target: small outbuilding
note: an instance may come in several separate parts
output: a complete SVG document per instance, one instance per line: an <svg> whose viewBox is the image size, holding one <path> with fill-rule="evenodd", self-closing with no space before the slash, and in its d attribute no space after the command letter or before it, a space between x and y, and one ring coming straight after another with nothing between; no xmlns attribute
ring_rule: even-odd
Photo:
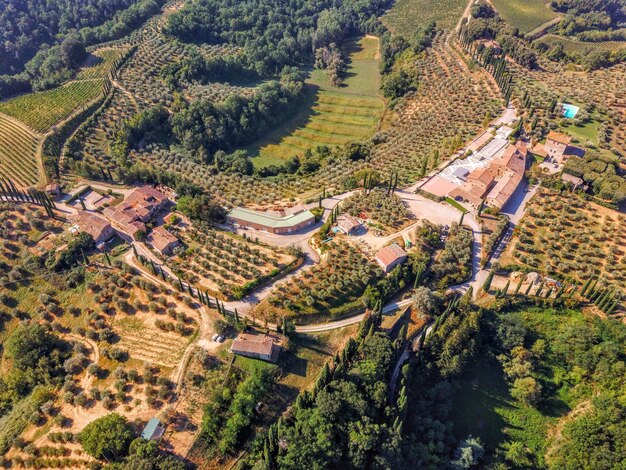
<svg viewBox="0 0 626 470"><path fill-rule="evenodd" d="M172 234L166 229L162 226L158 226L153 229L151 233L148 237L148 241L156 251L163 255L167 255L172 253L172 250L180 244L179 240Z"/></svg>
<svg viewBox="0 0 626 470"><path fill-rule="evenodd" d="M387 273L397 266L405 262L408 257L407 253L396 243L387 246L378 251L376 255L376 260L386 274Z"/></svg>
<svg viewBox="0 0 626 470"><path fill-rule="evenodd" d="M337 226L341 232L347 235L353 235L359 232L362 227L358 219L348 214L341 214L337 219Z"/></svg>
<svg viewBox="0 0 626 470"><path fill-rule="evenodd" d="M146 440L151 440L156 441L160 440L164 433L165 428L158 418L151 418L146 425L141 433L141 437Z"/></svg>
<svg viewBox="0 0 626 470"><path fill-rule="evenodd" d="M272 362L276 362L280 351L280 346L276 344L273 337L269 335L257 335L242 333L234 340L231 346L230 351L235 354L264 360Z"/></svg>

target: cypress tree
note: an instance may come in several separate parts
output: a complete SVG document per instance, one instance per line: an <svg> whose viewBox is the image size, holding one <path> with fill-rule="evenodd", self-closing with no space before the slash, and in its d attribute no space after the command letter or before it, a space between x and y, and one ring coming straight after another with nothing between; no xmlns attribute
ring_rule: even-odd
<svg viewBox="0 0 626 470"><path fill-rule="evenodd" d="M581 290L581 295L584 296L592 281L592 278L588 278L586 282L584 284Z"/></svg>
<svg viewBox="0 0 626 470"><path fill-rule="evenodd" d="M109 266L113 265L112 264L109 256L107 252L106 251L104 252L106 260Z"/></svg>
<svg viewBox="0 0 626 470"><path fill-rule="evenodd" d="M489 272L488 276L482 286L484 291L487 292L489 291L494 275L494 274L493 270Z"/></svg>
<svg viewBox="0 0 626 470"><path fill-rule="evenodd" d="M523 282L523 278L521 278L514 291L514 296L516 296L518 294Z"/></svg>
<svg viewBox="0 0 626 470"><path fill-rule="evenodd" d="M525 292L525 296L529 296L530 294L531 289L532 289L533 284L534 283L530 282Z"/></svg>
<svg viewBox="0 0 626 470"><path fill-rule="evenodd" d="M510 281L508 279L503 289L502 290L502 295L503 297L507 296L508 292L508 289L510 285Z"/></svg>

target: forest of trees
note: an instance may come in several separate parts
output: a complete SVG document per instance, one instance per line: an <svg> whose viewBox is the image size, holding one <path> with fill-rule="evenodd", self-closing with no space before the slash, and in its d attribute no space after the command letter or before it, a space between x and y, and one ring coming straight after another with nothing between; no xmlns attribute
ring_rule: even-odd
<svg viewBox="0 0 626 470"><path fill-rule="evenodd" d="M185 42L203 42L211 44L229 43L244 48L240 59L245 66L263 76L276 74L286 65L293 65L312 61L315 49L326 47L333 43L340 44L344 38L368 31L379 23L376 18L391 2L369 0L350 2L323 0L318 1L296 0L289 2L260 2L253 0L202 0L188 4L177 13L170 16L164 32Z"/></svg>
<svg viewBox="0 0 626 470"><path fill-rule="evenodd" d="M86 46L119 38L129 33L151 16L159 12L164 0L93 0L89 2L52 0L31 0L26 2L8 2L0 14L0 98L19 92L44 89L58 85L69 78L84 58L84 50Z"/></svg>
<svg viewBox="0 0 626 470"><path fill-rule="evenodd" d="M575 35L580 39L586 41L626 40L626 2L622 0L553 0L550 4L554 10L566 14L565 18L558 24L556 31L560 34L571 36Z"/></svg>

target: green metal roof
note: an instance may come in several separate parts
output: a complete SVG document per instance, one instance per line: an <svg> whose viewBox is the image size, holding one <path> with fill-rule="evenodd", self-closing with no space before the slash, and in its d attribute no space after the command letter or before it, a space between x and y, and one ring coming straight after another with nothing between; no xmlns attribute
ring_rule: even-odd
<svg viewBox="0 0 626 470"><path fill-rule="evenodd" d="M308 210L296 214L279 217L269 214L241 207L235 207L228 215L229 217L273 228L292 227L303 222L314 218L314 215Z"/></svg>
<svg viewBox="0 0 626 470"><path fill-rule="evenodd" d="M160 420L156 418L151 418L148 422L143 431L141 435L141 437L147 440L150 440L159 426L160 424Z"/></svg>

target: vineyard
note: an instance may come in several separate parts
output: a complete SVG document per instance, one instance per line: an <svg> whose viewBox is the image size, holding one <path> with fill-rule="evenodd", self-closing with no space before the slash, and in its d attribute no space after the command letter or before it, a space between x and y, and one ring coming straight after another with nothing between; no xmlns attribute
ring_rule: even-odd
<svg viewBox="0 0 626 470"><path fill-rule="evenodd" d="M182 230L170 229L189 247L184 251L177 251L177 255L167 259L166 262L178 276L205 291L209 291L213 297L241 298L262 280L277 275L296 260L295 256L284 251L249 241L241 237L207 228L193 227L195 228Z"/></svg>
<svg viewBox="0 0 626 470"><path fill-rule="evenodd" d="M616 51L626 47L626 41L607 41L587 42L556 35L552 34L548 34L533 42L536 43L545 43L550 46L552 46L557 43L562 45L565 52L568 53L577 53L582 51L587 48L603 48L612 51Z"/></svg>
<svg viewBox="0 0 626 470"><path fill-rule="evenodd" d="M545 23L558 17L558 14L551 9L548 3L543 0L493 0L493 5L501 16L511 25L517 28L523 33L527 33Z"/></svg>
<svg viewBox="0 0 626 470"><path fill-rule="evenodd" d="M0 114L0 178L7 178L14 182L17 186L24 187L28 187L36 184L40 181L39 166L37 158L37 148L40 142L40 137L22 125L16 123L12 120Z"/></svg>
<svg viewBox="0 0 626 470"><path fill-rule="evenodd" d="M46 91L28 94L0 103L0 111L19 120L37 132L44 132L57 123L67 118L74 112L95 99L103 91L104 80L97 79L88 81L71 82L66 85Z"/></svg>
<svg viewBox="0 0 626 470"><path fill-rule="evenodd" d="M542 273L575 280L581 284L591 277L601 276L609 282L626 289L626 257L624 251L626 244L626 220L623 214L586 201L575 195L564 193L558 194L545 191L536 195L529 207L526 215L518 227L507 251L501 261L503 265L519 264Z"/></svg>
<svg viewBox="0 0 626 470"><path fill-rule="evenodd" d="M307 81L309 85L309 101L298 117L249 148L251 155L259 155L252 160L257 167L280 163L293 156L301 156L307 151L322 145L331 147L368 139L376 130L385 105L378 93L380 81L378 69L379 58L378 47L378 39L373 37L365 37L350 43L344 48L349 52L350 60L345 82L339 87L332 86L321 70L314 70Z"/></svg>
<svg viewBox="0 0 626 470"><path fill-rule="evenodd" d="M113 329L121 338L119 346L129 352L130 357L141 361L148 364L154 364L170 368L174 367L179 363L183 353L189 341L182 338L179 334L163 332L151 322L141 320L135 318L124 318L114 323Z"/></svg>
<svg viewBox="0 0 626 470"><path fill-rule="evenodd" d="M115 172L119 164L114 157L111 148L117 126L124 121L130 118L136 109L133 98L119 89L114 87L106 101L101 108L94 113L76 133L72 138L68 147L68 158L64 160L66 169L70 169L81 176L93 178L102 178L102 168Z"/></svg>
<svg viewBox="0 0 626 470"><path fill-rule="evenodd" d="M382 17L382 21L389 30L406 38L411 38L417 29L424 26L433 21L440 27L450 31L453 28L461 16L467 2L460 0L445 0L434 2L427 0L397 0L393 5L386 15Z"/></svg>
<svg viewBox="0 0 626 470"><path fill-rule="evenodd" d="M359 300L366 287L383 274L377 264L370 260L356 247L344 240L330 242L322 262L287 282L277 285L272 295L257 306L256 313L271 320L286 316L305 321L314 321L347 313L351 309L362 305Z"/></svg>

